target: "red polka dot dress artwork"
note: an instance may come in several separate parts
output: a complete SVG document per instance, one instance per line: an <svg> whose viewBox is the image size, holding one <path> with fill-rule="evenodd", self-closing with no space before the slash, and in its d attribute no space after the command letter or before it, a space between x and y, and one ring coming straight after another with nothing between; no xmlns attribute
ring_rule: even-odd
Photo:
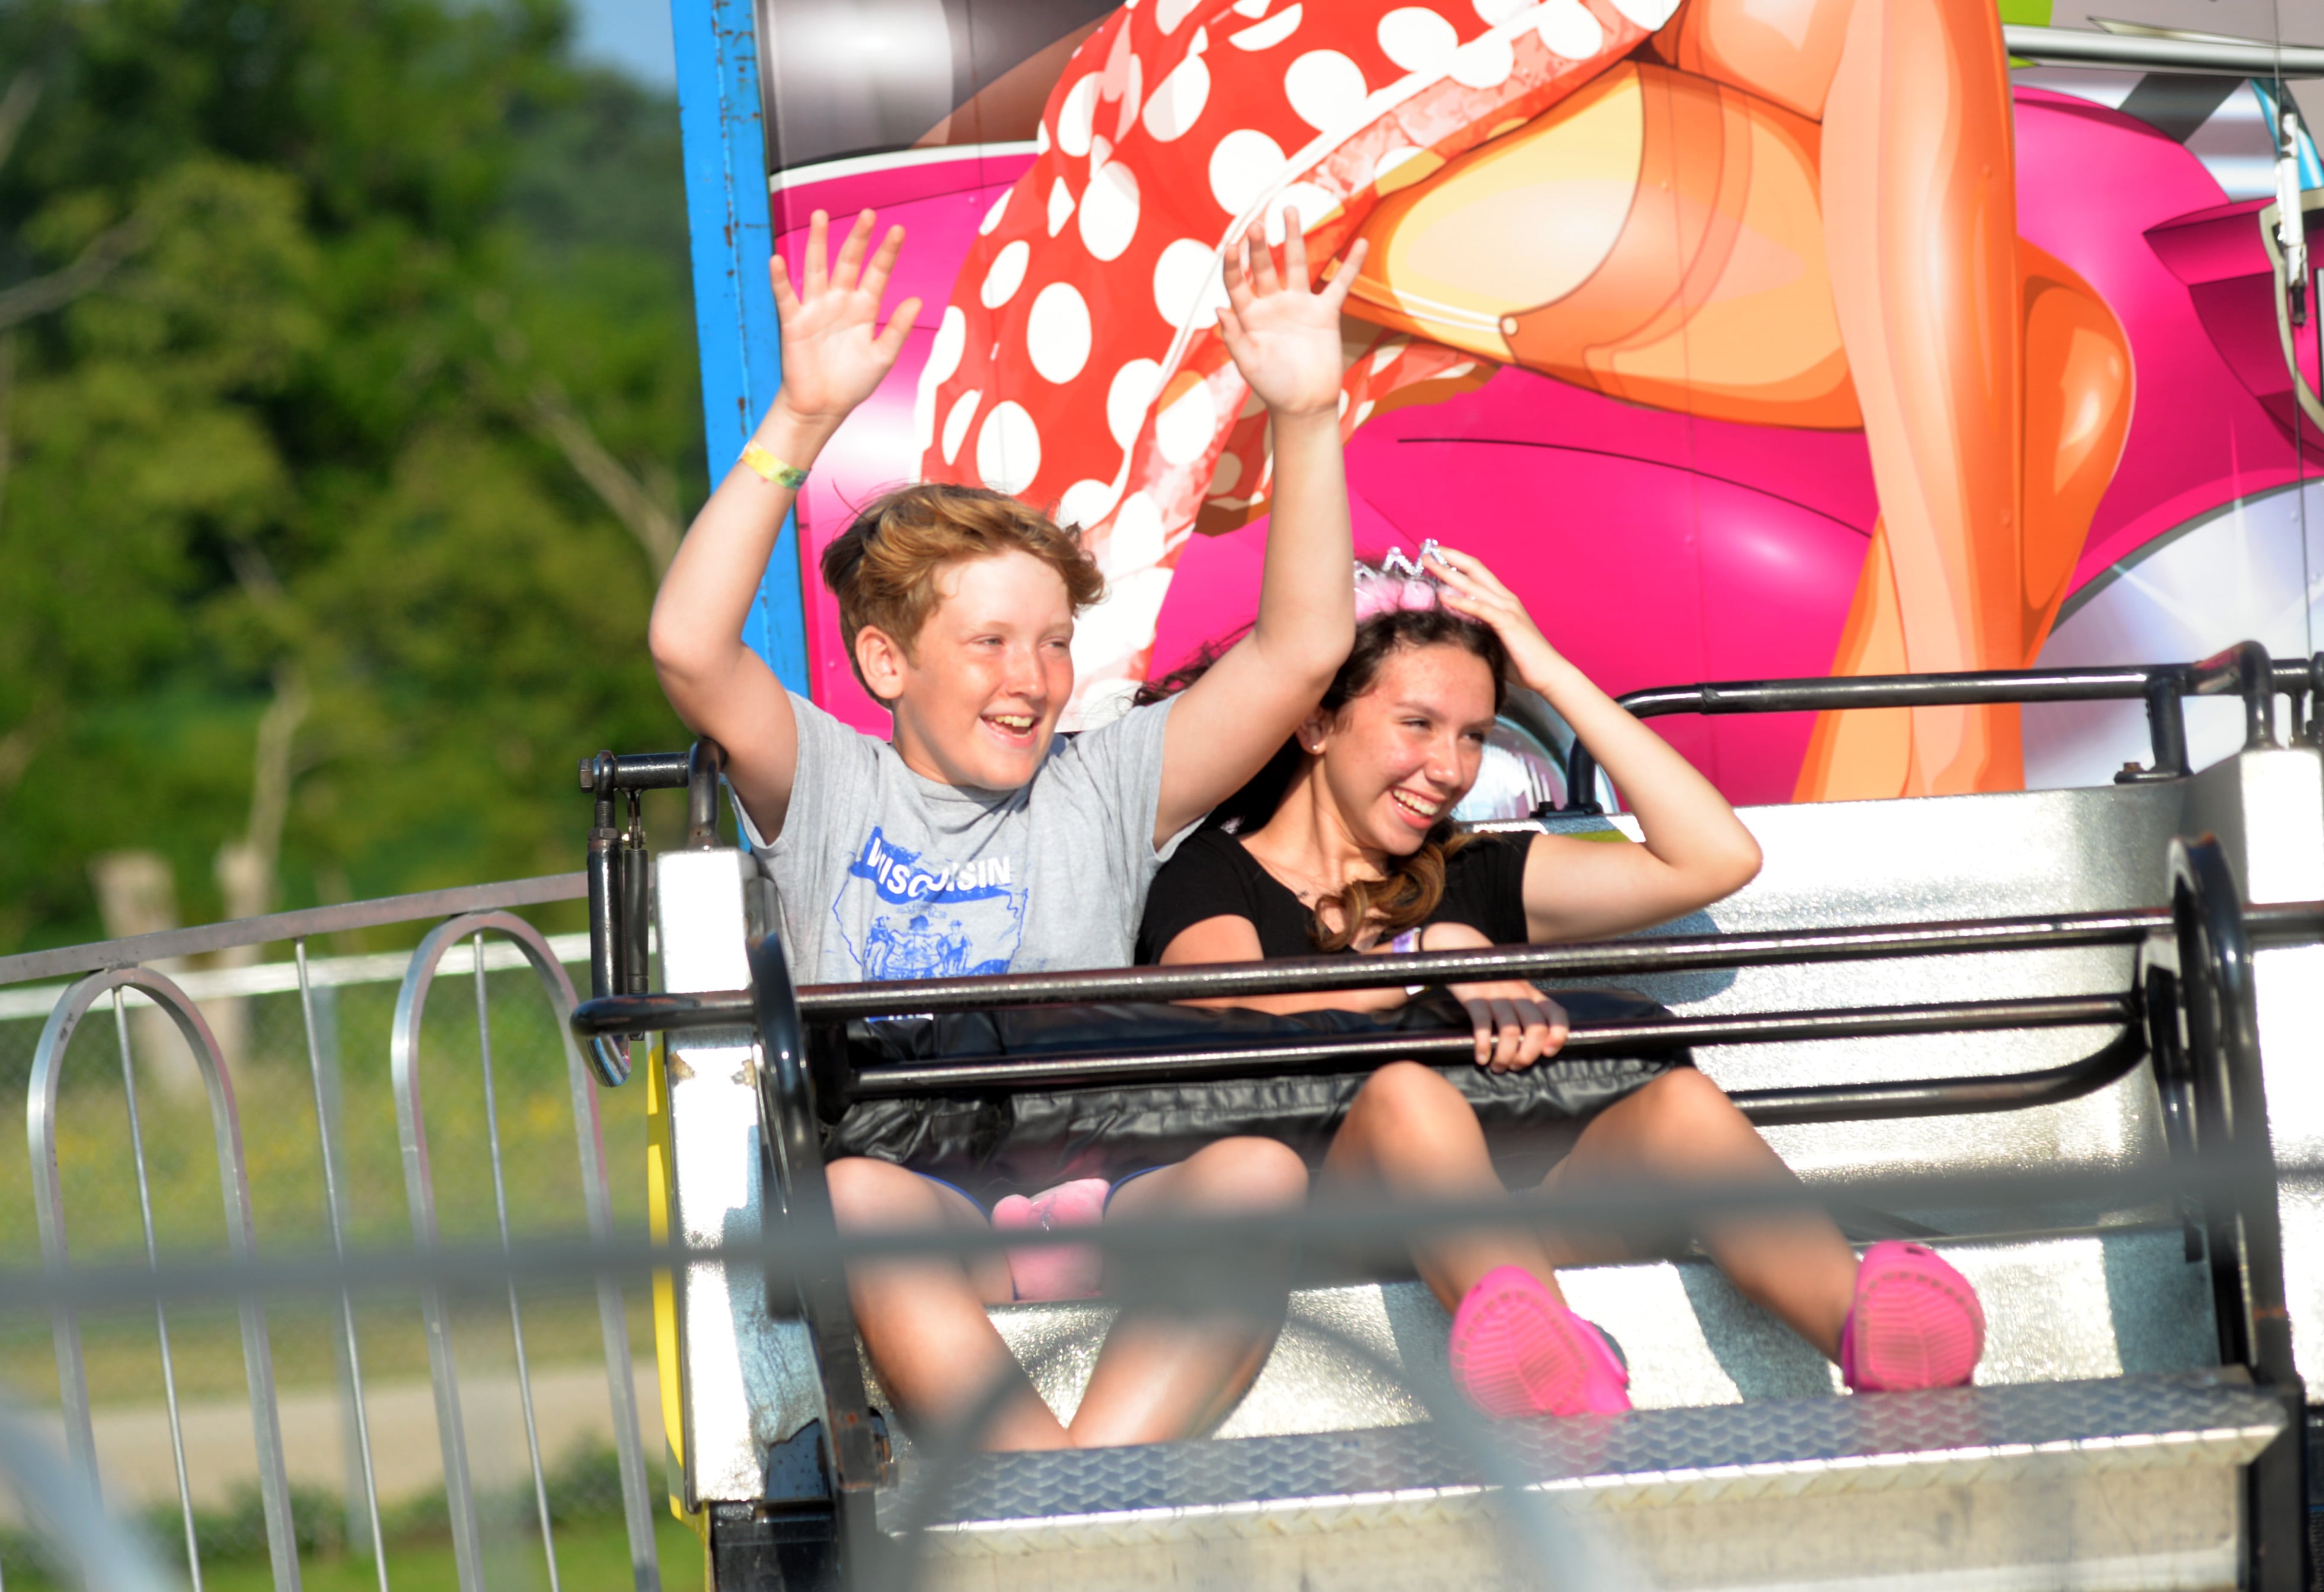
<svg viewBox="0 0 2324 1592"><path fill-rule="evenodd" d="M1075 640L1081 701L1141 678L1173 565L1190 533L1227 532L1266 512L1270 480L1265 412L1238 375L1216 330L1226 245L1256 223L1277 243L1294 214L1320 273L1328 276L1375 205L1506 130L1529 121L1620 60L1667 19L1676 0L1463 0L1425 6L1370 0L1136 0L1102 23L1072 59L1043 111L1034 162L992 208L960 270L919 384L914 417L924 479L985 485L1020 496L1084 529L1111 589ZM1351 321L1340 419L1344 434L1393 406L1440 399L1489 377L1490 361L1393 327Z"/></svg>

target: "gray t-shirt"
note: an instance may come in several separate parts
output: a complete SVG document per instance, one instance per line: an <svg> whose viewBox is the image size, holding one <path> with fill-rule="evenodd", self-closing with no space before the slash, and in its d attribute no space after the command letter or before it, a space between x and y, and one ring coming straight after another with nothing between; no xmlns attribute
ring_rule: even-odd
<svg viewBox="0 0 2324 1592"><path fill-rule="evenodd" d="M789 694L799 736L797 772L782 832L768 846L743 814L742 829L773 880L780 899L783 939L795 979L807 984L1128 967L1149 883L1185 834L1153 846L1168 701L1134 709L1110 724L1057 743L1035 779L1018 791L991 791L947 785L912 773L889 744L853 729L796 693Z"/></svg>

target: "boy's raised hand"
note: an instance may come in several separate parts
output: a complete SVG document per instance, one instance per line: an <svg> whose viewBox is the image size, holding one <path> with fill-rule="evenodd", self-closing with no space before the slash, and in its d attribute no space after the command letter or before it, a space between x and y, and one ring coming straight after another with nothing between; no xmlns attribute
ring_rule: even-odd
<svg viewBox="0 0 2324 1592"><path fill-rule="evenodd" d="M1340 325L1341 309L1364 259L1369 245L1360 239L1348 253L1335 278L1317 290L1311 289L1307 256L1296 208L1284 210L1284 261L1280 273L1265 236L1264 223L1257 223L1229 251L1223 272L1229 303L1220 313L1220 328L1228 350L1254 393L1273 410L1291 415L1336 411L1343 370Z"/></svg>
<svg viewBox="0 0 2324 1592"><path fill-rule="evenodd" d="M892 225L866 261L874 224L873 213L861 211L827 269L828 218L823 210L814 212L797 285L779 253L770 259L770 274L781 324L782 384L777 401L799 421L835 425L873 392L896 362L922 301L915 296L898 305L882 330L879 322L880 301L905 237L904 228Z"/></svg>

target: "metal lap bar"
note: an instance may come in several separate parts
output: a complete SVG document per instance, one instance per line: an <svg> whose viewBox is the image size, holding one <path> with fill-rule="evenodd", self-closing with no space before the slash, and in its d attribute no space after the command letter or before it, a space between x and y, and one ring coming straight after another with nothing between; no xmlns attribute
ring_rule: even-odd
<svg viewBox="0 0 2324 1592"><path fill-rule="evenodd" d="M1883 958L2098 946L2135 946L2173 929L2170 910L2156 908L1896 925L1662 937L1396 956L1321 958L1101 971L806 986L796 992L801 1018L817 1024L865 1017L1068 1003L1156 1002L1511 978L1570 982L1747 966L1766 967ZM574 1009L572 1025L583 1036L645 1030L674 1032L747 1024L754 1019L749 991L591 1000ZM2324 901L2246 906L2246 930L2255 942L2306 941L2324 937Z"/></svg>
<svg viewBox="0 0 2324 1592"><path fill-rule="evenodd" d="M1967 1109L2009 1109L2081 1079L2094 1065L2108 1082L2144 1053L2135 1004L2129 995L2090 995L1741 1015L1654 1018L1604 1023L1574 1023L1560 1057L1583 1058L1603 1052L1670 1049L1694 1044L1729 1044L2096 1025L2122 1025L2135 1042L2124 1053L2118 1039L2089 1060L2037 1073L1889 1085L1841 1086L1837 1092L1868 1104L1894 1097L1919 1107L1896 1115L1949 1113L1950 1090L1980 1091L1983 1103ZM1462 1059L1473 1053L1476 1040L1467 1031L1320 1036L1312 1040L1139 1053L1019 1054L982 1060L881 1065L856 1070L849 1094L855 1099L1369 1070L1391 1060ZM1806 1109L1835 1092L1820 1089L1764 1090L1771 1111ZM1748 1110L1756 1097L1748 1091L1734 1097ZM1808 1120L1787 1115L1769 1120Z"/></svg>
<svg viewBox="0 0 2324 1592"><path fill-rule="evenodd" d="M121 967L88 975L69 988L51 1012L36 1047L28 1095L28 1130L37 1217L45 1267L60 1274L70 1264L57 1143L57 1115L62 1064L76 1027L102 996L134 988L165 1012L194 1052L210 1108L230 1254L244 1264L256 1259L251 1201L234 1089L217 1043L200 1011L171 978L143 967ZM244 1294L237 1302L263 1514L276 1592L298 1592L300 1579L264 1308L255 1294ZM88 1386L77 1311L61 1304L53 1312L53 1331L67 1446L71 1461L94 1490L98 1477ZM172 1386L171 1407L173 1443L177 1440L177 1412ZM189 1561L198 1581L198 1559Z"/></svg>
<svg viewBox="0 0 2324 1592"><path fill-rule="evenodd" d="M1639 719L1683 712L1707 716L2063 701L2145 700L2154 764L2122 780L2172 779L2189 774L2182 705L2185 697L2240 694L2246 705L2246 749L2273 745L2273 699L2278 692L2297 697L2309 691L2316 672L2312 661L2276 665L2258 643L2246 641L2199 662L2051 670L1995 671L1706 683L1631 691L1617 701ZM1597 813L1598 764L1578 737L1569 749L1565 773L1567 812Z"/></svg>

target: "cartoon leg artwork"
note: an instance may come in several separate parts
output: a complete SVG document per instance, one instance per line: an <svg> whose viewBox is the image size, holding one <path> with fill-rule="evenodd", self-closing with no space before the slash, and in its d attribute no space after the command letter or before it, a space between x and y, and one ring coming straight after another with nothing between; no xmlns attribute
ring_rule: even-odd
<svg viewBox="0 0 2324 1592"><path fill-rule="evenodd" d="M1093 629L1083 663L1093 680L1135 678L1183 536L1232 529L1266 506L1265 427L1210 334L1225 218L1296 210L1318 259L1362 234L1373 248L1351 299L1343 427L1476 384L1505 363L1651 406L1747 423L1865 430L1883 510L1834 665L1848 673L2024 666L2039 652L2128 427L2127 343L2109 310L2070 270L2015 237L2009 91L1997 22L1987 5L1941 0L1600 0L1475 8L1502 20L1477 31L1469 7L1339 5L1327 14L1165 0L1109 21L1052 100L1056 140L993 217L957 288L921 397L927 474L1023 479L1092 527L1122 600ZM1831 716L1818 726L1796 791L1803 800L2012 787L2023 781L2014 708L1947 708ZM1151 282L1153 327L1112 310ZM1056 238L1078 207L1082 248ZM962 443L981 415L974 460Z"/></svg>

